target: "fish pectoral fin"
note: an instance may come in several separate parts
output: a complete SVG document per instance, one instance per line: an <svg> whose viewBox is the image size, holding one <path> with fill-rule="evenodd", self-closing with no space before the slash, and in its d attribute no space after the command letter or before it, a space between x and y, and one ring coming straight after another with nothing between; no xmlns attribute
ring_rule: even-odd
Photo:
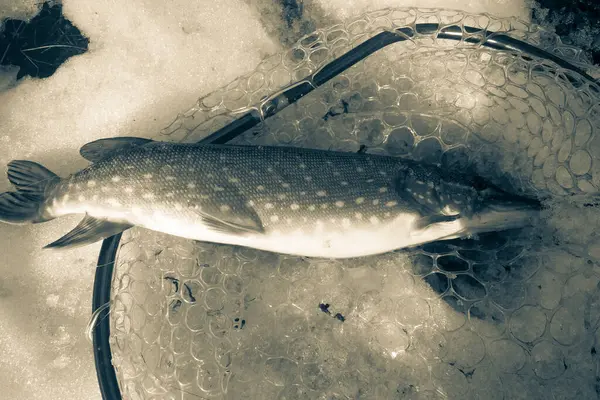
<svg viewBox="0 0 600 400"><path fill-rule="evenodd" d="M148 143L154 142L153 140L136 137L116 137L112 138L101 139L88 143L81 147L80 151L80 155L89 161L93 162L97 162L119 151L132 147L144 145Z"/></svg>
<svg viewBox="0 0 600 400"><path fill-rule="evenodd" d="M264 233L264 228L257 216L253 214L246 216L240 213L221 217L213 214L196 210L196 211L202 218L203 223L213 230L222 233L238 235L249 233Z"/></svg>
<svg viewBox="0 0 600 400"><path fill-rule="evenodd" d="M437 223L450 222L454 221L460 218L460 214L452 215L448 216L448 215L435 214L433 215L429 215L421 218L415 222L415 229L420 230L427 228L427 227Z"/></svg>
<svg viewBox="0 0 600 400"><path fill-rule="evenodd" d="M251 226L245 226L227 222L214 217L205 217L203 219L204 223L212 229L219 232L224 233L233 234L256 233L263 233Z"/></svg>
<svg viewBox="0 0 600 400"><path fill-rule="evenodd" d="M56 248L74 246L79 246L93 243L106 238L112 236L132 227L134 225L123 223L117 223L91 217L86 214L82 221L72 230L59 239L45 246L44 248Z"/></svg>

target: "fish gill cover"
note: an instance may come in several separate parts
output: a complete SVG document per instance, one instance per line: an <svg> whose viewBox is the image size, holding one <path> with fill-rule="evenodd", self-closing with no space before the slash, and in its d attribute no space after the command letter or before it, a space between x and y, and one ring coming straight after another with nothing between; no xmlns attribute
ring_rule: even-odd
<svg viewBox="0 0 600 400"><path fill-rule="evenodd" d="M458 240L431 244L417 249L342 261L286 256L239 247L196 243L136 229L124 233L113 278L110 317L113 360L124 397L177 396L228 398L489 398L547 398L548 392L559 398L593 398L598 390L597 350L600 242L594 232L600 226L596 209L580 205L594 198L600 187L598 86L548 62L507 51L493 51L468 42L433 41L420 36L413 41L392 45L364 60L236 140L236 144L286 145L387 154L419 160L456 170L470 168L505 188L534 196L550 197L562 205L547 214L546 224L538 229L485 235L478 240ZM288 84L304 78L383 28L412 27L416 21L439 22L503 31L557 54L580 54L557 41L549 42L547 32L515 20L435 10L394 9L369 13L335 27L321 29L301 39L289 50L265 60L254 72L205 97L161 133L160 140L192 143L219 129Z"/></svg>

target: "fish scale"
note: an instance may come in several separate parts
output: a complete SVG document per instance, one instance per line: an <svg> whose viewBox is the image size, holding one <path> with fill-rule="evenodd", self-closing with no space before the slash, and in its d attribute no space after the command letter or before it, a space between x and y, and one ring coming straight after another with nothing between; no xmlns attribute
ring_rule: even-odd
<svg viewBox="0 0 600 400"><path fill-rule="evenodd" d="M12 222L39 222L73 213L82 213L87 216L75 229L49 246L54 247L89 243L135 225L191 239L246 246L283 253L310 256L342 258L374 254L442 239L467 236L474 232L509 228L527 223L539 203L509 195L486 183L476 188L469 178L451 175L436 167L394 157L285 147L175 144L136 138L112 138L92 142L81 149L82 155L93 162L89 167L64 179L60 179L39 165L26 161L9 163L9 177L18 190L34 175L52 174L51 183L44 187L37 206L23 207L21 214L34 213L26 218L16 216L15 206L0 202L0 218ZM23 196L14 195L16 202L28 202ZM497 209L485 209L491 199Z"/></svg>
<svg viewBox="0 0 600 400"><path fill-rule="evenodd" d="M162 145L128 154L129 162L134 166L144 159L154 161L145 165L147 171L159 171L147 179L140 178L139 168L124 171L118 167L122 163L118 158L97 167L93 173L74 177L72 183L85 187L90 179L98 184L132 188L134 193L150 193L154 195L153 200L141 201L133 196L129 197L121 193L116 199L127 208L133 199L142 208L155 210L165 203L169 206L177 202L185 202L189 206L197 205L202 208L216 209L226 205L237 211L246 208L242 201L254 203L253 207L263 224L274 229L295 229L313 225L316 219L342 218L351 211L362 212L366 220L372 216L383 217L384 213L391 211L384 205L398 197L389 191L390 179L382 177L381 170L391 177L400 164L394 159L377 165L363 155L361 160L351 159L346 155L339 157L328 157L322 153L305 152L302 156L288 157L286 152L278 148L268 149L250 148L224 159L220 153L234 150L227 147L206 147L199 149L189 146L181 146L177 155L169 148ZM311 205L315 207L310 222L303 222L302 217ZM162 200L167 194L177 191L177 199L166 202ZM280 224L273 223L269 217L281 213ZM168 172L162 167L167 161L172 164L172 171ZM120 176L119 183L111 183L110 176ZM369 200L356 205L356 200L361 197ZM294 221L291 225L284 222L288 217ZM358 168L363 168L363 173L352 173ZM342 201L344 207L339 207L334 203ZM168 175L176 176L174 180L167 180ZM386 188L386 193L379 193L380 188ZM228 182L233 178L240 182L236 183ZM105 196L96 203L102 205ZM187 185L191 183L195 186L192 190ZM326 192L324 196L317 195L322 191ZM286 195L285 199L280 199L279 195ZM267 208L266 204L272 204L273 208ZM189 172L193 168L198 172ZM62 193L56 193L59 199ZM374 182L367 183L370 178ZM297 208L291 206L297 204Z"/></svg>

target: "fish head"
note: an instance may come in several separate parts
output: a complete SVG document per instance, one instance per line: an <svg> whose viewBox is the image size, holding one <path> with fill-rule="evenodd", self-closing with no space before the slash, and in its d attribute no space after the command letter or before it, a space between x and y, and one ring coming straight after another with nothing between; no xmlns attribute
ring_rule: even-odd
<svg viewBox="0 0 600 400"><path fill-rule="evenodd" d="M411 198L421 215L413 228L412 237L422 243L441 240L469 237L481 233L519 228L531 225L539 216L541 204L538 200L509 193L476 175L468 175L451 174L445 171L429 169L415 169L416 173L410 172L403 177L403 184Z"/></svg>
<svg viewBox="0 0 600 400"><path fill-rule="evenodd" d="M476 181L472 181L468 188L464 187L461 191L455 186L451 187L446 194L447 203L443 205L445 210L451 210L457 218L454 226L457 231L444 239L451 239L463 237L469 237L476 234L520 228L533 225L539 218L542 206L539 200L506 192L498 187L478 179ZM455 203L458 198L459 204ZM447 222L442 220L441 224Z"/></svg>

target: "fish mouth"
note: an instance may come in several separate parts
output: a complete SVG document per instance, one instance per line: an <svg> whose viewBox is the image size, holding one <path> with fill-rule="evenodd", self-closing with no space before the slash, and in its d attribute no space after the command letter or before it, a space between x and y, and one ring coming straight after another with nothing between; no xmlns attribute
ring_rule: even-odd
<svg viewBox="0 0 600 400"><path fill-rule="evenodd" d="M439 240L448 240L462 238L484 233L516 229L532 226L539 220L542 205L539 200L511 194L494 188L487 188L480 192L471 212L456 214L454 219L450 216L428 224L412 233L413 238L424 241Z"/></svg>
<svg viewBox="0 0 600 400"><path fill-rule="evenodd" d="M523 227L530 226L539 218L539 213L542 209L542 204L538 199L512 194L496 188L487 188L481 192L480 206L476 214L471 218L469 218L466 224L469 228L469 233L482 233L486 231L514 229Z"/></svg>
<svg viewBox="0 0 600 400"><path fill-rule="evenodd" d="M484 233L494 231L500 231L512 229L523 228L534 225L539 219L542 206L538 200L514 196L510 196L510 199L496 199L486 202L480 210L473 216L465 219L464 224L465 233L469 234Z"/></svg>
<svg viewBox="0 0 600 400"><path fill-rule="evenodd" d="M488 194L487 198L483 199L477 211L472 215L459 218L459 229L441 240L455 239L485 233L496 231L502 231L523 228L532 226L539 220L542 207L540 200L519 196L513 195L503 192L495 192L492 194Z"/></svg>
<svg viewBox="0 0 600 400"><path fill-rule="evenodd" d="M518 208L509 208L505 205L495 205L470 217L464 217L455 221L458 225L452 225L458 229L450 230L448 234L441 237L437 240L447 240L458 239L472 236L478 234L524 228L532 226L539 220L540 216L539 210L532 206L522 205ZM445 223L450 229L450 223ZM441 225L436 228L441 231Z"/></svg>
<svg viewBox="0 0 600 400"><path fill-rule="evenodd" d="M539 209L524 206L521 208L517 208L497 210L493 208L479 215L475 220L482 228L499 230L512 229L529 225L539 218Z"/></svg>

